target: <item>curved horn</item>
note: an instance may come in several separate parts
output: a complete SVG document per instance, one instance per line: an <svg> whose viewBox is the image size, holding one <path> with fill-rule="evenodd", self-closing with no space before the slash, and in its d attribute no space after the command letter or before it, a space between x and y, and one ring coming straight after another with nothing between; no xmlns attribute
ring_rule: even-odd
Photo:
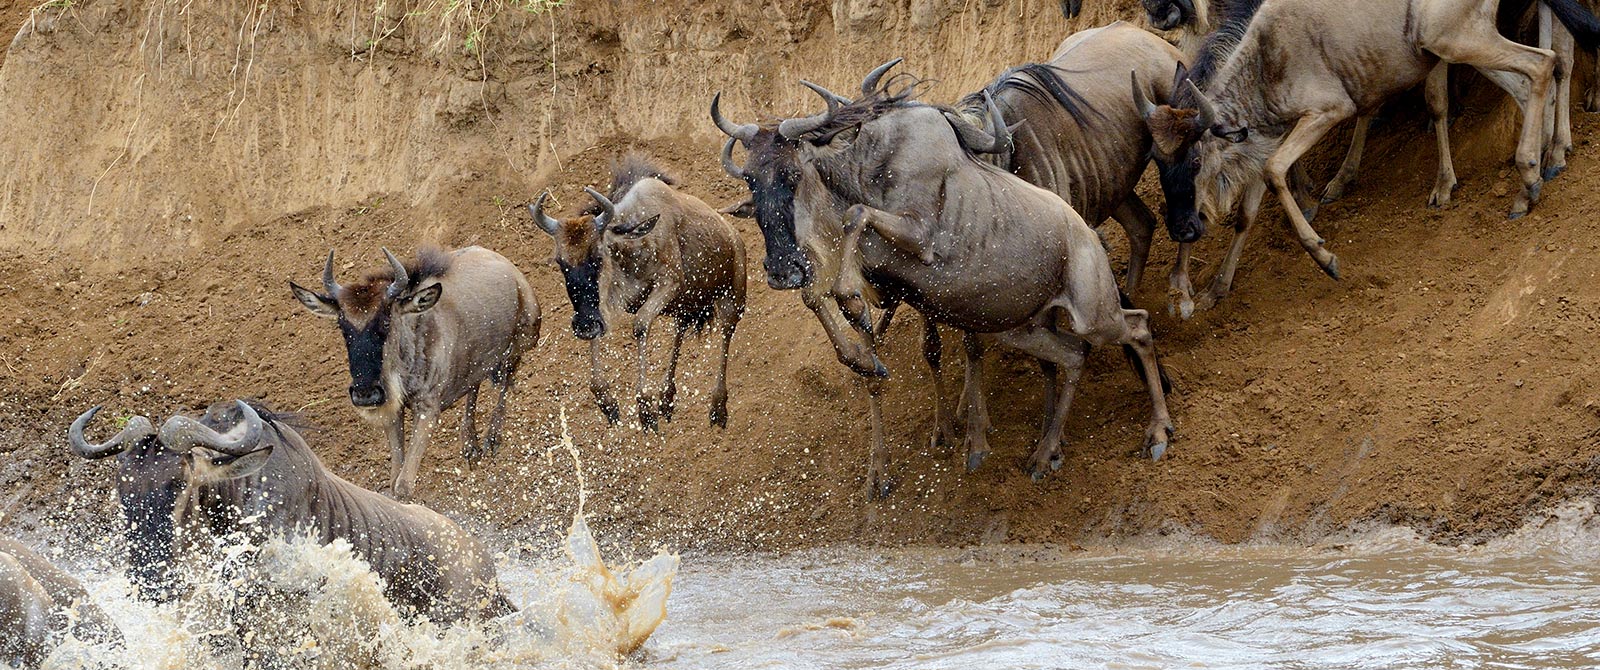
<svg viewBox="0 0 1600 670"><path fill-rule="evenodd" d="M115 455L123 451L127 443L155 434L155 430L148 417L136 416L129 420L123 430L106 442L98 444L89 443L85 438L84 431L87 425L104 406L95 406L82 414L71 424L68 430L69 443L74 453L83 458L93 460Z"/></svg>
<svg viewBox="0 0 1600 670"><path fill-rule="evenodd" d="M731 176L742 180L746 177L743 169L733 161L732 154L736 139L730 137L724 144L721 154L721 161L723 169Z"/></svg>
<svg viewBox="0 0 1600 670"><path fill-rule="evenodd" d="M550 197L550 193L547 189L539 197L534 204L527 205L536 223L543 230L549 234L555 235L560 226L560 221L545 214L543 209L545 201Z"/></svg>
<svg viewBox="0 0 1600 670"><path fill-rule="evenodd" d="M720 111L720 101L721 91L714 96L711 106L711 117L719 130L730 137L747 143L753 140L759 130L759 126L755 124L734 124L723 116Z"/></svg>
<svg viewBox="0 0 1600 670"><path fill-rule="evenodd" d="M787 139L798 139L799 137L823 127L829 120L832 112L824 112L819 114L807 117L783 120L779 125L778 130L780 135Z"/></svg>
<svg viewBox="0 0 1600 670"><path fill-rule="evenodd" d="M802 79L800 83L810 89L824 99L828 106L828 110L830 114L835 113L839 107L851 104L854 101L834 93L823 87L812 82Z"/></svg>
<svg viewBox="0 0 1600 670"><path fill-rule="evenodd" d="M1131 71L1130 75L1132 90L1132 98L1135 106L1142 118L1147 119L1156 111L1156 107L1147 97L1141 85L1136 71Z"/></svg>
<svg viewBox="0 0 1600 670"><path fill-rule="evenodd" d="M962 144L975 153L1001 154L1011 146L1010 128L1006 124L1002 114L988 92L984 90L987 129L980 129L958 114L950 112L945 113L946 118L960 138Z"/></svg>
<svg viewBox="0 0 1600 670"><path fill-rule="evenodd" d="M340 285L335 281L334 274L334 250L330 249L326 260L322 278L324 290L327 294L327 297L337 300L341 289Z"/></svg>
<svg viewBox="0 0 1600 670"><path fill-rule="evenodd" d="M176 415L168 419L160 430L159 439L166 448L179 453L187 453L195 447L201 447L233 456L241 456L258 451L264 434L264 422L257 412L243 401L235 400L241 415L241 421L226 434L219 433L196 420L185 416Z"/></svg>
<svg viewBox="0 0 1600 670"><path fill-rule="evenodd" d="M1011 146L1012 142L1010 130L1006 123L1002 112L993 99L989 91L985 89L984 94L986 107L988 114L990 127L989 131L993 141L991 153L1001 153Z"/></svg>
<svg viewBox="0 0 1600 670"><path fill-rule="evenodd" d="M1184 81L1197 102L1200 114L1197 125L1202 128L1208 128L1215 125L1219 117L1214 102L1204 94L1191 78Z"/></svg>
<svg viewBox="0 0 1600 670"><path fill-rule="evenodd" d="M862 82L861 89L862 96L869 97L876 93L881 79L892 68L903 61L903 58L896 58L879 66L871 71Z"/></svg>
<svg viewBox="0 0 1600 670"><path fill-rule="evenodd" d="M393 279L386 291L386 297L391 300L396 298L409 286L410 280L406 269L403 263L386 248L381 249L391 266L393 274Z"/></svg>
<svg viewBox="0 0 1600 670"><path fill-rule="evenodd" d="M595 218L595 227L602 230L608 226L615 218L616 212L614 204L605 196L591 188L585 187L584 191L602 207L602 214Z"/></svg>

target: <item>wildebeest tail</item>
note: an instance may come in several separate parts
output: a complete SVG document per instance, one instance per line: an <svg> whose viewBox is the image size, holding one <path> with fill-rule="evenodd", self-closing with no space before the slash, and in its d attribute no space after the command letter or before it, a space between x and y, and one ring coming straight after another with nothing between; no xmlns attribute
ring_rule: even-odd
<svg viewBox="0 0 1600 670"><path fill-rule="evenodd" d="M1600 20L1578 0L1540 0L1550 8L1556 17L1574 37L1575 41L1586 50L1593 50L1600 46Z"/></svg>
<svg viewBox="0 0 1600 670"><path fill-rule="evenodd" d="M1123 344L1123 351L1134 371L1139 376L1141 384L1148 385L1148 378L1135 350L1131 345ZM1170 379L1158 357L1156 360L1156 364L1162 388L1164 393L1170 393L1172 388ZM1137 309L1129 296L1119 288L1119 298L1122 309Z"/></svg>

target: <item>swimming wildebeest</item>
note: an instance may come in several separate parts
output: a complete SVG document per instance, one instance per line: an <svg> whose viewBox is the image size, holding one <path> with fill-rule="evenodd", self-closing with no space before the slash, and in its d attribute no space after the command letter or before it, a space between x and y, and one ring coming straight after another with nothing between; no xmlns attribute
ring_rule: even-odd
<svg viewBox="0 0 1600 670"><path fill-rule="evenodd" d="M953 110L914 102L908 87L896 93L878 82L894 60L867 76L862 98L844 106L830 100L829 110L813 117L786 120L776 129L793 150L781 168L797 172L805 192L821 187L822 193L794 193L785 204L796 219L816 208L844 207L849 232L832 294L850 318L860 320L866 290L890 288L930 320L973 333L991 334L998 341L1066 369L1066 390L1056 394L1052 378L1049 420L1027 469L1037 478L1060 465L1062 428L1088 345L1116 342L1130 346L1146 377L1155 410L1144 447L1155 456L1163 454L1172 431L1145 311L1125 309L1103 247L1095 234L1060 197L974 158L977 151L990 151L1010 141L1004 118L990 100L986 128L975 127ZM969 411L982 413L981 403L968 402Z"/></svg>
<svg viewBox="0 0 1600 670"><path fill-rule="evenodd" d="M121 634L113 622L90 598L87 592L77 580L16 540L0 536L0 663L23 668L37 668L52 649L52 636L70 629L71 634L81 640L98 643L122 640Z"/></svg>
<svg viewBox="0 0 1600 670"><path fill-rule="evenodd" d="M1205 92L1185 83L1192 109L1149 108L1159 147L1184 148L1204 217L1213 219L1242 204L1233 246L1202 302L1211 302L1227 293L1246 236L1269 189L1277 193L1300 243L1325 271L1337 278L1338 265L1295 202L1286 174L1323 134L1348 117L1370 112L1388 98L1424 80L1442 154L1431 204L1446 204L1456 183L1448 152L1446 69L1440 63L1463 62L1484 71L1505 73L1490 77L1520 101L1526 110L1515 162L1524 185L1513 203L1512 218L1526 212L1540 193L1540 147L1545 135L1544 105L1526 102L1545 99L1554 61L1550 51L1515 44L1496 33L1495 14L1499 2L1478 0L1383 1L1364 4L1361 13L1340 12L1339 6L1301 0L1266 0L1253 15L1241 16L1224 26L1221 45L1237 44L1216 62ZM1596 20L1572 0L1548 0L1551 9L1585 45L1594 42ZM1409 31L1391 31L1397 25L1414 27Z"/></svg>
<svg viewBox="0 0 1600 670"><path fill-rule="evenodd" d="M185 416L171 416L158 432L147 418L134 416L118 434L99 444L88 442L83 431L101 408L86 410L68 429L69 442L75 454L88 460L116 456L116 483L129 551L128 576L144 598L167 603L178 596L173 564L194 551L200 539L240 533L257 544L271 536L305 535L325 545L340 538L385 581L385 596L398 606L440 622L500 616L515 610L499 589L493 560L486 548L453 521L423 506L403 503L355 485L328 471L289 420L257 404L236 401L213 405L199 421Z"/></svg>
<svg viewBox="0 0 1600 670"><path fill-rule="evenodd" d="M334 280L333 251L329 252L323 272L322 294L289 283L293 294L311 313L337 321L346 345L352 382L348 397L364 420L383 425L391 451L391 488L396 497L412 496L423 454L443 412L465 397L461 433L463 456L470 464L498 450L508 397L523 354L538 343L541 310L523 274L503 256L478 246L449 251L423 249L409 267L385 249L390 268L369 273L359 282L343 287ZM498 387L498 399L481 444L476 435L475 410L480 386L486 380ZM405 413L409 409L413 418L409 445L406 441Z"/></svg>
<svg viewBox="0 0 1600 670"><path fill-rule="evenodd" d="M736 230L702 200L673 189L675 181L643 155L630 153L614 164L609 196L585 188L595 203L573 219L559 220L543 212L548 192L528 207L537 225L554 239L554 259L561 270L574 311L572 326L575 336L590 342L591 388L608 422L616 423L620 412L600 360L600 339L607 329L601 306L637 315L632 333L638 345L638 417L642 427L655 431L658 418L672 420L676 393L675 374L685 333L715 321L721 340L717 379L711 402L710 423L726 428L728 391L726 381L730 342L745 308L746 286L745 250ZM657 317L664 315L674 319L673 341L660 391L652 392L648 386L648 333Z"/></svg>

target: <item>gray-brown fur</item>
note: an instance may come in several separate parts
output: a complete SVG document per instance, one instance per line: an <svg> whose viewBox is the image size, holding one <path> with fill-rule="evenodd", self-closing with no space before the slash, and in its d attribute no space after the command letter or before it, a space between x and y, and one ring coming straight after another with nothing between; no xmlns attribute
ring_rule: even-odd
<svg viewBox="0 0 1600 670"><path fill-rule="evenodd" d="M38 668L61 634L70 632L75 638L92 643L119 642L123 637L113 621L95 604L78 581L40 556L29 547L11 538L0 536L0 663L27 669Z"/></svg>
<svg viewBox="0 0 1600 670"><path fill-rule="evenodd" d="M493 560L486 548L457 524L424 506L402 503L351 483L328 471L295 427L258 404L232 402L213 405L198 421L179 416L168 419L158 436L146 436L139 447L156 449L183 459L185 467L154 475L140 469L136 461L118 459L118 480L157 476L177 478L179 482L143 481L146 487L178 486L181 490L170 509L122 509L129 525L141 518L168 523L179 529L173 553L180 561L217 538L240 534L257 543L270 537L306 536L324 544L341 539L384 580L386 597L397 605L441 622L499 616L515 609L500 591ZM203 434L239 440L234 449L179 437ZM130 562L137 563L144 557L131 555ZM68 435L76 442L83 435Z"/></svg>
<svg viewBox="0 0 1600 670"><path fill-rule="evenodd" d="M537 344L541 319L537 300L522 273L505 257L478 246L449 251L424 250L406 271L408 281L403 286L392 283L399 271L398 260L392 258L389 269L370 272L361 282L347 286L326 283L323 293L290 284L296 298L312 313L341 322L352 364L351 398L364 419L384 427L391 452L391 487L396 497L409 497L414 491L423 454L443 412L465 398L460 440L469 466L497 451L504 423L507 399L523 354ZM498 387L497 403L480 443L474 421L478 391L485 380ZM371 333L381 328L381 370L374 371ZM331 280L333 256L330 251L324 277ZM407 435L406 412L411 414L409 439Z"/></svg>
<svg viewBox="0 0 1600 670"><path fill-rule="evenodd" d="M639 346L637 412L641 426L656 430L660 419L671 420L675 412L677 363L686 334L713 324L720 339L717 379L711 396L710 423L726 427L728 391L726 382L729 348L746 303L746 263L744 247L736 229L703 201L671 188L675 181L645 155L630 152L614 164L610 194L596 197L579 215L563 220L549 216L543 209L548 193L529 208L538 227L553 238L553 257L561 269L574 310L573 333L590 341L591 388L606 418L614 424L621 414L601 362L601 344L608 320L623 312L635 315L632 333ZM659 388L651 389L649 335L657 317L669 317L674 324L671 346Z"/></svg>

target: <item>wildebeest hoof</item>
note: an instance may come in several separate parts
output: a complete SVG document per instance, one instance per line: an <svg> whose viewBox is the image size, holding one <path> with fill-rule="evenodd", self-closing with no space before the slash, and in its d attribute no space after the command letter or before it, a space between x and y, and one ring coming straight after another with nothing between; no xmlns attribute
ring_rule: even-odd
<svg viewBox="0 0 1600 670"><path fill-rule="evenodd" d="M990 452L984 449L983 451L969 452L967 457L966 470L969 473L973 473L980 469L984 461Z"/></svg>
<svg viewBox="0 0 1600 670"><path fill-rule="evenodd" d="M1544 168L1544 169L1541 175L1544 181L1552 181L1565 172L1565 166L1552 166Z"/></svg>
<svg viewBox="0 0 1600 670"><path fill-rule="evenodd" d="M1147 456L1153 461L1158 462L1162 460L1168 448L1168 442L1160 442L1150 445L1147 449Z"/></svg>
<svg viewBox="0 0 1600 670"><path fill-rule="evenodd" d="M726 429L728 420L728 413L726 399L714 400L711 406L709 420L711 425L721 428Z"/></svg>
<svg viewBox="0 0 1600 670"><path fill-rule="evenodd" d="M640 398L638 402L638 420L641 427L646 431L655 432L659 431L659 427L658 416L656 412L655 404L646 398Z"/></svg>
<svg viewBox="0 0 1600 670"><path fill-rule="evenodd" d="M1321 266L1324 270L1326 274L1336 281L1341 279L1338 257L1336 255L1329 253L1326 262L1321 263Z"/></svg>
<svg viewBox="0 0 1600 670"><path fill-rule="evenodd" d="M659 411L661 419L666 422L671 422L675 411L675 390L670 387L664 392L660 402Z"/></svg>
<svg viewBox="0 0 1600 670"><path fill-rule="evenodd" d="M869 483L868 490L868 497L869 501L877 501L886 500L896 487L898 482L893 478L886 476L880 477L873 477Z"/></svg>
<svg viewBox="0 0 1600 670"><path fill-rule="evenodd" d="M600 402L600 408L609 425L615 425L620 422L620 409L618 405L614 400L610 402Z"/></svg>
<svg viewBox="0 0 1600 670"><path fill-rule="evenodd" d="M1528 200L1530 205L1538 202L1541 198L1543 181L1536 181L1526 187Z"/></svg>

